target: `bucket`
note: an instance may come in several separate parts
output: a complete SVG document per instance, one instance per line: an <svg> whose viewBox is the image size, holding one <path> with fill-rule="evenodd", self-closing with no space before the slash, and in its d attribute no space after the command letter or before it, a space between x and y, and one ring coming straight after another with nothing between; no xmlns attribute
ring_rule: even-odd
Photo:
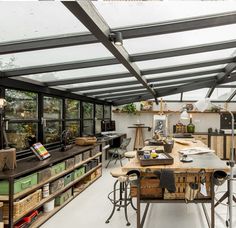
<svg viewBox="0 0 236 228"><path fill-rule="evenodd" d="M219 186L223 184L227 178L227 173L223 171L219 170L217 171L215 171L213 175L213 181L215 185Z"/></svg>
<svg viewBox="0 0 236 228"><path fill-rule="evenodd" d="M54 208L54 203L55 199L52 200L44 204L43 207L45 213L52 211Z"/></svg>

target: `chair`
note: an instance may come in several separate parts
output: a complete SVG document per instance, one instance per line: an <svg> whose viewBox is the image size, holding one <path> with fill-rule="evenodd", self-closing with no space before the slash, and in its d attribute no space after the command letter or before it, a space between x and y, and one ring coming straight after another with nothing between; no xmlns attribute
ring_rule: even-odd
<svg viewBox="0 0 236 228"><path fill-rule="evenodd" d="M109 165L111 161L115 159L115 165L118 159L119 160L122 167L122 163L121 159L124 157L124 153L127 152L127 147L129 144L131 140L131 138L124 138L120 146L121 147L113 148L109 149L108 152L110 154L111 154L110 158L105 168L107 168Z"/></svg>

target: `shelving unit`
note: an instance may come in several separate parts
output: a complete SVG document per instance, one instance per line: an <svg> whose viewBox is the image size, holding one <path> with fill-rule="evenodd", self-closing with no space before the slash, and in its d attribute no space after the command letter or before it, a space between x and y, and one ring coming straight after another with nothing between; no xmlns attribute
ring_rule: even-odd
<svg viewBox="0 0 236 228"><path fill-rule="evenodd" d="M102 167L102 152L95 153L91 151L95 148L92 146L82 147L76 146L72 151L62 152L57 151L54 153L52 153L51 160L46 160L42 162L38 161L36 162L40 164L36 169L33 168L26 173L21 169L24 167L18 167L16 171L17 172L13 173L12 182L10 182L10 191L14 192L12 188L15 174L16 178L21 177L17 171L21 171L24 175L33 173L36 171L42 170L42 168L47 168L53 165L58 163L63 162L69 158L73 158L77 155L81 153L86 153L90 150L90 157L73 166L73 167L63 171L60 173L50 178L19 193L12 195L10 194L11 198L8 195L0 196L0 201L9 204L8 210L11 211L9 219L4 218L4 222L7 226L11 228L25 217L35 210L39 209L46 203L55 198L67 190L72 188L72 197L65 202L60 206L55 207L50 213L42 213L33 223L30 227L38 227L46 221L69 202L81 193L83 191L74 191L74 186L81 181L88 181L87 177L92 180L82 186L84 190L101 176L100 173L102 171L96 172L96 171ZM38 190L43 187L46 183L50 183L62 177L63 177L89 162L94 159L98 159L98 164L94 167L90 167L88 171L81 176L67 184L62 188L51 194L47 197L42 199L35 205L29 208L17 217L13 216L13 206L15 201L21 199ZM9 176L4 176L1 172L0 177L2 179L9 179ZM94 171L98 176L89 177ZM57 155L61 156L60 160ZM96 145L97 147L100 145Z"/></svg>

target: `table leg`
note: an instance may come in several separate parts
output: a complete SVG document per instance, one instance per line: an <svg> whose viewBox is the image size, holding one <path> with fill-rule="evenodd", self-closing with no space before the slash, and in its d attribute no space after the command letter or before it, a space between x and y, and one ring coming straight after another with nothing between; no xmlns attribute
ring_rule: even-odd
<svg viewBox="0 0 236 228"><path fill-rule="evenodd" d="M211 228L215 228L215 192L213 178L213 174L212 172L211 183Z"/></svg>
<svg viewBox="0 0 236 228"><path fill-rule="evenodd" d="M140 210L141 209L140 206L141 208L140 198L141 189L140 182L140 178L138 178L137 191L137 212L136 210L137 216L137 228L141 228L140 219L140 212L141 214Z"/></svg>

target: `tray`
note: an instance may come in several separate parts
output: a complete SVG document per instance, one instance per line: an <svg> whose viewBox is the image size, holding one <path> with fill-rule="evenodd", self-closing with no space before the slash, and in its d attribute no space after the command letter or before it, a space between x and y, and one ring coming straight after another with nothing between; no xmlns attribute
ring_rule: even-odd
<svg viewBox="0 0 236 228"><path fill-rule="evenodd" d="M138 159L140 162L141 166L145 166L160 165L170 165L174 163L174 161L173 157L172 157L167 153L166 153L162 150L154 150L160 155L156 158L144 159L143 157L144 151L138 151ZM164 157L166 158L163 158Z"/></svg>

